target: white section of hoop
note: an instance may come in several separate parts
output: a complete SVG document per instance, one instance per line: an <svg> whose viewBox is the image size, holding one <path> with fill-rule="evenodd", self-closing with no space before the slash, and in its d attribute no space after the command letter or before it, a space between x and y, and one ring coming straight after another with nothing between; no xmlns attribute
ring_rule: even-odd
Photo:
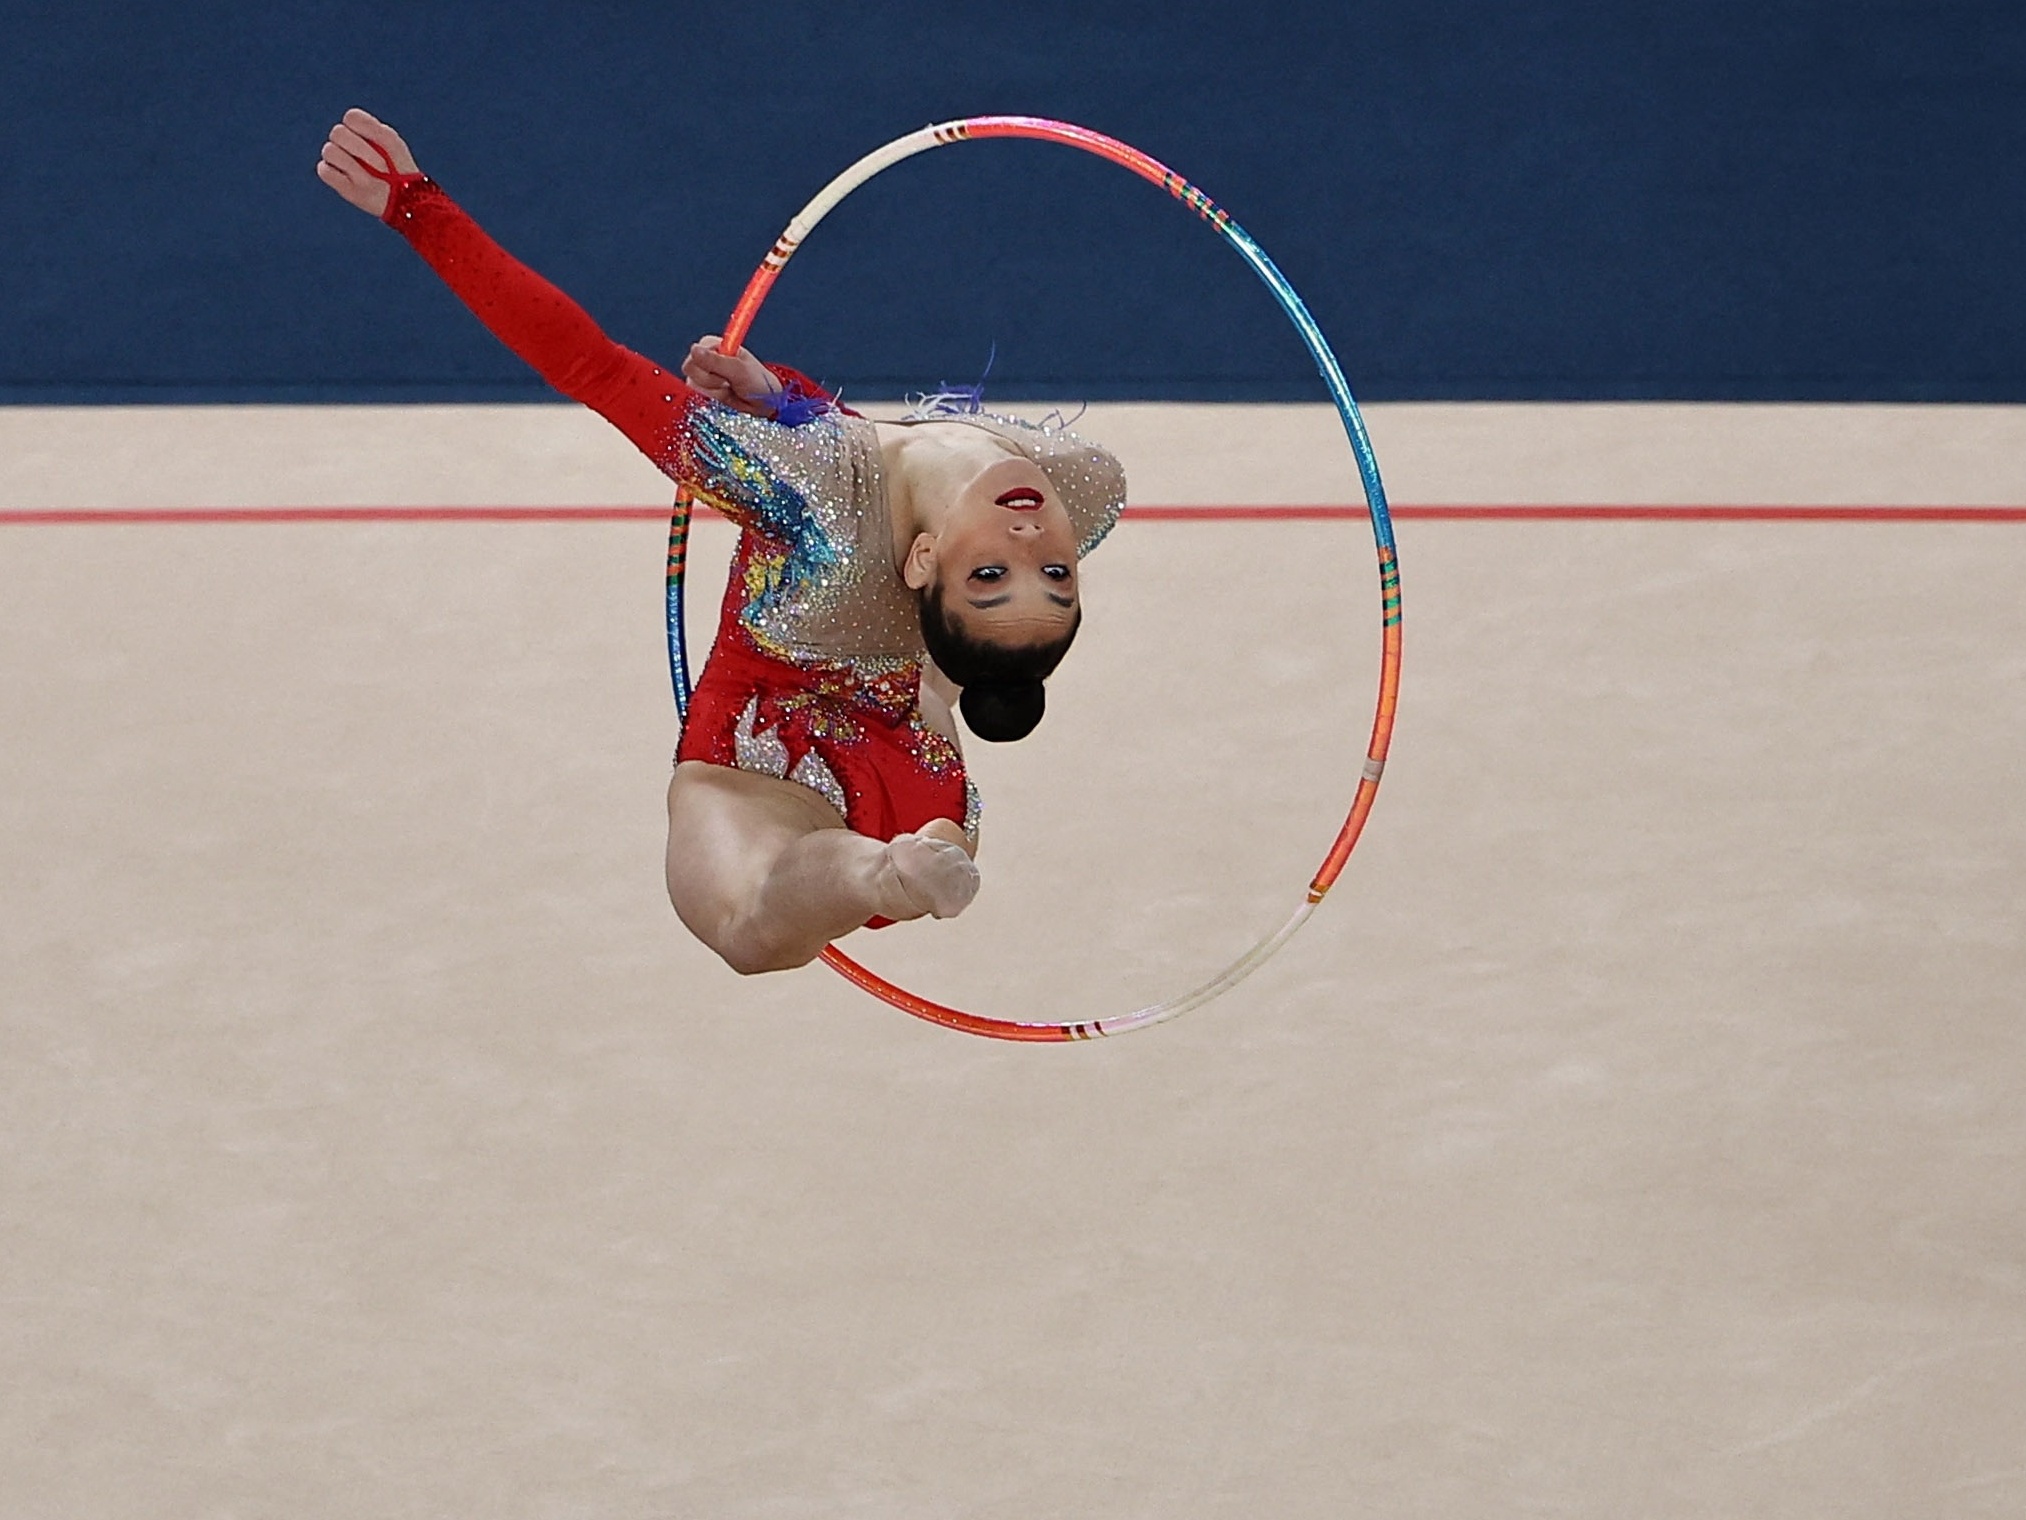
<svg viewBox="0 0 2026 1520"><path fill-rule="evenodd" d="M1168 1020L1208 1003L1238 984L1269 959L1304 925L1316 909L1317 903L1305 899L1277 931L1263 939L1211 979L1186 994L1118 1017L1098 1020L1090 1025L1097 1037L1124 1033Z"/></svg>
<svg viewBox="0 0 2026 1520"><path fill-rule="evenodd" d="M961 138L946 134L961 123L952 122L931 125L900 137L864 156L835 177L790 220L781 240L792 252L827 214L851 192L884 170L908 158Z"/></svg>

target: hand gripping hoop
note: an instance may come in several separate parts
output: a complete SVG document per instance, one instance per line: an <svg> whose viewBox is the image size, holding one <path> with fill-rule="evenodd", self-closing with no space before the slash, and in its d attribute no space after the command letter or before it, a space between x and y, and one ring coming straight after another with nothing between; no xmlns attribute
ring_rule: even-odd
<svg viewBox="0 0 2026 1520"><path fill-rule="evenodd" d="M720 347L735 354L779 274L819 221L850 193L887 168L924 151L967 140L1013 136L1060 143L1104 158L1159 186L1192 210L1240 254L1269 288L1307 346L1337 411L1356 460L1377 549L1382 618L1382 661L1377 706L1366 759L1350 811L1301 902L1282 926L1204 984L1181 996L1116 1017L1087 1022L1016 1022L971 1014L910 993L857 963L831 944L821 958L854 984L908 1014L961 1032L1011 1041L1058 1042L1099 1038L1158 1024L1211 1001L1263 964L1304 924L1342 872L1363 828L1379 786L1394 724L1401 653L1401 601L1394 535L1377 464L1360 412L1333 353L1303 302L1258 244L1204 193L1146 154L1105 135L1068 123L1033 117L981 116L932 125L900 137L860 159L830 182L793 218L751 277L723 332ZM683 626L682 587L691 504L687 492L679 489L671 521L667 565L667 621L671 672L677 708L686 718L691 690Z"/></svg>

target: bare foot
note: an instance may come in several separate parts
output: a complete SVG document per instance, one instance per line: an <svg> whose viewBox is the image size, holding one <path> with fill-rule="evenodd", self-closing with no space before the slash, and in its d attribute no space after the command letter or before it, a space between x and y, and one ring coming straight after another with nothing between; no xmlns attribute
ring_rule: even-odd
<svg viewBox="0 0 2026 1520"><path fill-rule="evenodd" d="M967 908L978 892L981 880L977 867L961 844L928 835L926 830L921 834L900 834L886 846L890 887L908 906L908 911L886 915L897 918L913 918L928 915L941 919L955 917Z"/></svg>

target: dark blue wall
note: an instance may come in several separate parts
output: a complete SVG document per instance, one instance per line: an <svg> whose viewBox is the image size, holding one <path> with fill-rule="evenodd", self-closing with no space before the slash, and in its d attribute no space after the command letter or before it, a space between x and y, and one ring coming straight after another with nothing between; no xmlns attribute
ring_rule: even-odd
<svg viewBox="0 0 2026 1520"><path fill-rule="evenodd" d="M1174 165L1229 207L1305 293L1365 397L2026 399L2026 5L2019 0L1624 0L1595 4L1487 0L1052 4L630 3L608 0L8 4L0 49L1 400L535 398L542 394L398 242L317 184L310 169L328 123L356 102L403 128L429 170L512 248L578 295L622 341L664 357L716 324L787 215L862 150L934 118L997 111L1058 115L1116 134ZM1059 147L989 142L941 151L895 171L844 206L789 269L753 343L866 397L973 376L996 341L1000 394L1273 398L1318 394L1298 344L1237 258L1153 188Z"/></svg>

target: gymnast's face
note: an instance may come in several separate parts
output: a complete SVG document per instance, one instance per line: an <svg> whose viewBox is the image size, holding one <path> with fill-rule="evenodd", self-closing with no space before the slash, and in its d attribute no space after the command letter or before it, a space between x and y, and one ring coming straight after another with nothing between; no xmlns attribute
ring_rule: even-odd
<svg viewBox="0 0 2026 1520"><path fill-rule="evenodd" d="M956 492L938 534L919 534L902 570L906 583L917 592L936 585L945 615L973 639L1001 646L1022 647L1059 639L1075 625L1078 601L1077 534L1061 501L1044 471L1024 457L1010 456L986 466Z"/></svg>

